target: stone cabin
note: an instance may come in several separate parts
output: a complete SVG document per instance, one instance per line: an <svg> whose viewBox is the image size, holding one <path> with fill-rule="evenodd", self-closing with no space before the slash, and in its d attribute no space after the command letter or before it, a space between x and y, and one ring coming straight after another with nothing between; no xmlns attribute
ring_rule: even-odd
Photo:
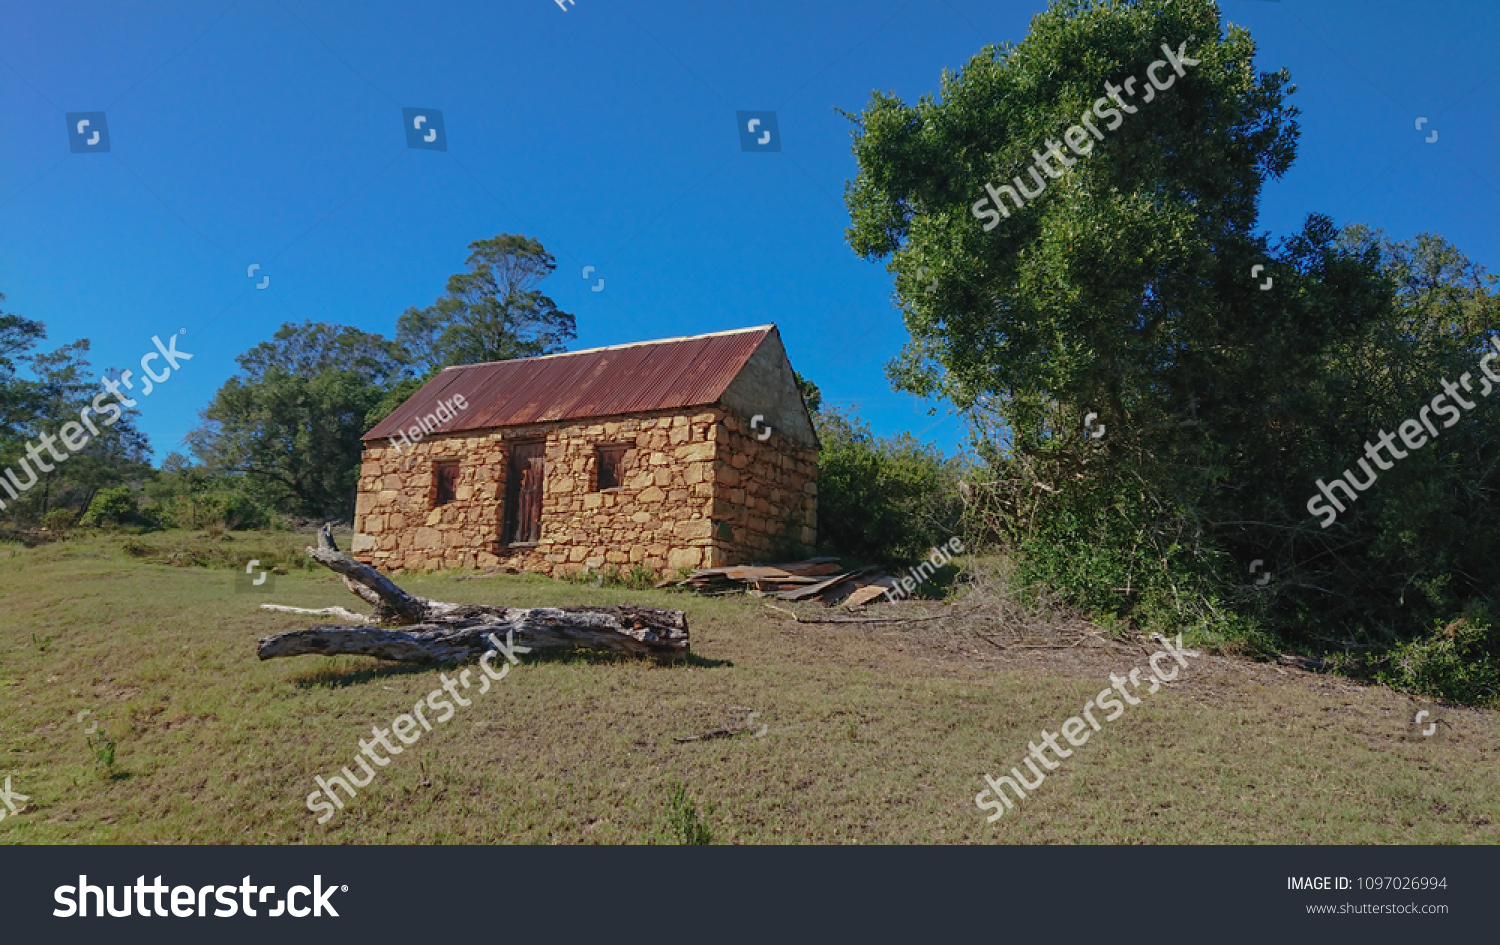
<svg viewBox="0 0 1500 945"><path fill-rule="evenodd" d="M775 325L445 369L365 436L351 553L384 571L508 565L557 577L569 572L642 566L658 573L806 555L817 541L817 439Z"/></svg>

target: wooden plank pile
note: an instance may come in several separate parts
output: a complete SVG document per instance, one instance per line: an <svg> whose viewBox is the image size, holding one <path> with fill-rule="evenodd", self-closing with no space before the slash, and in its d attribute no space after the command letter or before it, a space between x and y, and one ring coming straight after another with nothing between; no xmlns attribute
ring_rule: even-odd
<svg viewBox="0 0 1500 945"><path fill-rule="evenodd" d="M658 588L674 587L683 588L704 596L716 596L741 593L790 601L815 601L829 605L861 606L881 598L887 589L896 590L899 585L895 579L875 565L846 572L840 565L838 558L820 557L786 564L695 569L683 580L669 579L656 584Z"/></svg>

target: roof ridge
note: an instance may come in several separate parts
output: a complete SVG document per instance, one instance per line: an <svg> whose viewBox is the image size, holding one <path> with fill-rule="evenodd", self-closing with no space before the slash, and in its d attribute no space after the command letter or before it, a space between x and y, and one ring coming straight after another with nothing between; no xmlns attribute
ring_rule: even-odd
<svg viewBox="0 0 1500 945"><path fill-rule="evenodd" d="M658 339L563 352L497 361L481 362L446 367L440 374L449 371L458 371L479 367L523 361L535 361L576 356L607 351L621 350L636 347L682 342L707 338L759 331L771 331L777 329L773 322L764 325L671 338Z"/></svg>

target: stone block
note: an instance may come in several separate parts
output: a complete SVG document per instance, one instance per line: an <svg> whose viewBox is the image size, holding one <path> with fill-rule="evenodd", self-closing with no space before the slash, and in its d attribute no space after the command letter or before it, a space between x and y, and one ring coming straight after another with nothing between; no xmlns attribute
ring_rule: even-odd
<svg viewBox="0 0 1500 945"><path fill-rule="evenodd" d="M701 565L702 557L702 549L697 547L676 548L670 552L667 558L667 567L671 570L675 571L682 568L696 568Z"/></svg>
<svg viewBox="0 0 1500 945"><path fill-rule="evenodd" d="M677 522L674 528L674 534L681 539L710 538L713 534L713 523L706 519L691 519Z"/></svg>
<svg viewBox="0 0 1500 945"><path fill-rule="evenodd" d="M639 493L637 497L638 501L645 503L658 503L665 499L666 495L662 490L654 486L650 486Z"/></svg>

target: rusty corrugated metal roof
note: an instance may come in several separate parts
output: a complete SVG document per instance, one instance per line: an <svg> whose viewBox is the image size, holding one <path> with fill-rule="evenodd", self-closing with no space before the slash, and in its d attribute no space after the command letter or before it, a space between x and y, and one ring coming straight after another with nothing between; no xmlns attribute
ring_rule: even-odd
<svg viewBox="0 0 1500 945"><path fill-rule="evenodd" d="M573 420L715 403L765 338L775 330L774 324L727 332L622 345L561 354L446 368L362 438L367 441L395 436L435 409L438 403L460 395L469 406L431 432L452 432L563 420Z"/></svg>

